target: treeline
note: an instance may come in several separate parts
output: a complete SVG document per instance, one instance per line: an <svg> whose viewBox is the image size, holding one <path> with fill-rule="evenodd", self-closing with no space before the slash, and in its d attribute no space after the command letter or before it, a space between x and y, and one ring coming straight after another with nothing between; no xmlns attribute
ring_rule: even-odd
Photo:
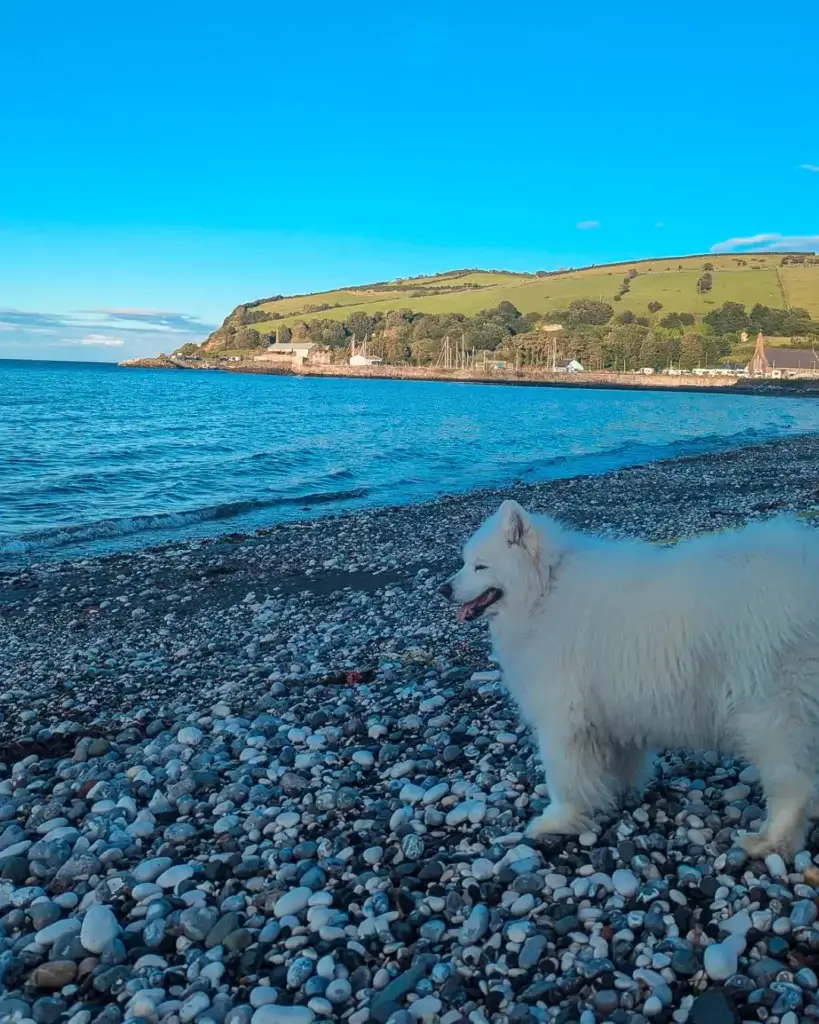
<svg viewBox="0 0 819 1024"><path fill-rule="evenodd" d="M692 313L664 311L661 302L649 302L644 316L628 310L616 314L613 306L606 302L580 298L561 311L523 314L508 300L470 317L457 313L425 314L403 309L368 314L357 310L343 321L318 317L278 328L279 343L312 343L331 349L339 362L345 358L352 342L367 345L368 352L393 364L434 365L445 349L506 362L520 367L549 365L553 359L578 359L588 369L634 370L645 366L660 369L672 365L687 368L719 364L739 344L743 331L753 336L760 331L767 336L813 337L819 334L819 324L803 309L786 310L756 304L748 312L741 303L727 302L707 314L699 324ZM261 333L248 323L226 322L208 341L208 351L263 349L276 339L276 333ZM195 354L197 346L185 346L186 354Z"/></svg>

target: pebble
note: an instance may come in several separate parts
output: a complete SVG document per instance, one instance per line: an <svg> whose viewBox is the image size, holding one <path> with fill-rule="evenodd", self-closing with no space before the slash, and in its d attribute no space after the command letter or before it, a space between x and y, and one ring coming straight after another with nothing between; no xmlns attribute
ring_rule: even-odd
<svg viewBox="0 0 819 1024"><path fill-rule="evenodd" d="M119 936L121 929L120 925L114 913L108 906L100 905L94 905L88 909L82 922L80 933L80 940L84 948L93 954L99 954L115 939Z"/></svg>
<svg viewBox="0 0 819 1024"><path fill-rule="evenodd" d="M311 1024L315 1019L315 1013L307 1006L290 1006L273 1004L262 1006L253 1013L250 1024Z"/></svg>
<svg viewBox="0 0 819 1024"><path fill-rule="evenodd" d="M628 869L616 869L612 875L612 882L616 891L622 896L628 898L633 897L639 887L639 881L632 871Z"/></svg>
<svg viewBox="0 0 819 1024"><path fill-rule="evenodd" d="M295 915L299 913L306 908L313 894L311 889L305 886L301 886L293 889L281 896L277 901L274 907L274 913L277 918L282 918L286 916Z"/></svg>

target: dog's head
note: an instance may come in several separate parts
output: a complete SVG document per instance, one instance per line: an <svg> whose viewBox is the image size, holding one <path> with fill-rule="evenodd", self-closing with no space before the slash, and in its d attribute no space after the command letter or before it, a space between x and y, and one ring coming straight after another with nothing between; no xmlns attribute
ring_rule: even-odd
<svg viewBox="0 0 819 1024"><path fill-rule="evenodd" d="M476 532L465 545L463 553L463 567L440 588L441 595L459 604L458 619L463 622L473 620L485 615L491 617L498 615L506 608L523 603L543 591L541 543L537 528L525 510L515 501L507 500Z"/></svg>

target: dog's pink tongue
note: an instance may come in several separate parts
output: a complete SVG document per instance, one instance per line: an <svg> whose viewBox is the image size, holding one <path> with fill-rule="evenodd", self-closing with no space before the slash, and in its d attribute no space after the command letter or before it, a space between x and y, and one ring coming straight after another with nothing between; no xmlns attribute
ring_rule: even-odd
<svg viewBox="0 0 819 1024"><path fill-rule="evenodd" d="M457 621L460 623L467 621L471 618L476 606L478 602L476 600L464 604L459 607L457 614Z"/></svg>

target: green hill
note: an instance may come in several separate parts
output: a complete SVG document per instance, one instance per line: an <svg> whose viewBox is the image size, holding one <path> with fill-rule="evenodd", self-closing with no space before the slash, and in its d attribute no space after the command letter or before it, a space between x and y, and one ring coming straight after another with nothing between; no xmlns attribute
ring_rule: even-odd
<svg viewBox="0 0 819 1024"><path fill-rule="evenodd" d="M371 338L374 350L390 361L428 362L435 359L442 337L454 330L470 347L511 354L515 348L528 347L530 353L543 346L536 333L557 317L575 331L559 338L562 353L577 352L610 363L606 348L634 350L632 359L658 348L673 358L680 346L669 346L668 329L724 338L720 345L704 343L704 358L726 358L729 352L739 353L739 332L760 329L767 335L812 336L819 327L819 259L814 254L708 254L704 255L635 261L550 272L523 273L470 269L294 296L274 296L238 306L199 350L206 355L249 352L267 344L276 335L313 340L330 347L340 357L351 336ZM758 306L779 315L779 320L743 315L715 322L715 316L725 303L739 304L748 314ZM604 332L635 323L649 338L609 338ZM566 314L577 303L596 307L585 321ZM689 314L682 324L669 325L669 313ZM789 325L781 330L771 327L790 311ZM690 360L697 360L697 342L689 342Z"/></svg>
<svg viewBox="0 0 819 1024"><path fill-rule="evenodd" d="M749 307L756 303L776 307L801 307L819 319L819 264L782 264L781 254L741 255L716 255L628 262L558 272L541 277L531 274L477 271L448 273L432 277L350 288L252 303L254 309L278 314L278 318L256 322L252 325L262 333L316 317L343 320L353 312L371 313L406 307L420 313L461 313L468 316L510 300L522 313L541 312L566 308L573 299L590 298L612 302L626 273L633 268L638 274L616 308L643 313L651 301L660 301L665 308L702 315L726 301L737 301ZM712 291L700 295L696 284L706 263L714 266ZM330 309L316 310L318 305L328 305Z"/></svg>

